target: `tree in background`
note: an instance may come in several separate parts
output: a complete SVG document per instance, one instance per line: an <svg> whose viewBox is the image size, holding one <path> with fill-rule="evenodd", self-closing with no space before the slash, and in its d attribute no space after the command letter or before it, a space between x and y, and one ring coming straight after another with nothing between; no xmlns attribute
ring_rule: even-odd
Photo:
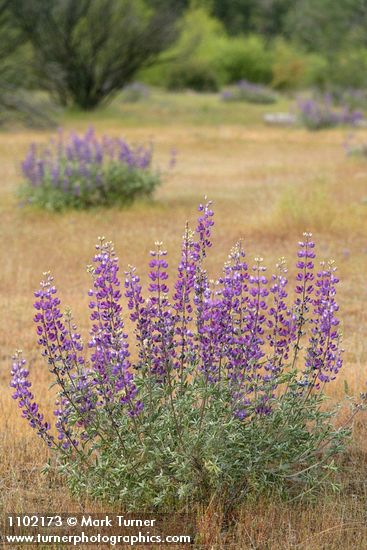
<svg viewBox="0 0 367 550"><path fill-rule="evenodd" d="M177 37L176 22L185 6L185 1L163 0L11 0L9 7L15 24L33 47L36 71L41 87L51 92L62 105L75 104L83 109L92 109L109 100L131 80L139 69L152 63L162 51L168 47Z"/></svg>
<svg viewBox="0 0 367 550"><path fill-rule="evenodd" d="M311 51L318 51L330 56L343 49L351 47L367 47L367 0L298 0L288 12L286 26L289 33Z"/></svg>
<svg viewBox="0 0 367 550"><path fill-rule="evenodd" d="M214 16L223 21L228 31L233 34L239 34L247 32L256 32L270 37L284 33L284 21L289 10L294 3L294 0L211 0L211 11Z"/></svg>
<svg viewBox="0 0 367 550"><path fill-rule="evenodd" d="M49 125L51 122L44 105L32 98L26 90L34 85L33 75L30 69L30 62L31 54L29 46L24 42L24 38L17 28L11 21L8 8L10 4L10 0L0 0L0 124L4 124L9 120L19 120L28 125L36 125L40 126Z"/></svg>
<svg viewBox="0 0 367 550"><path fill-rule="evenodd" d="M256 4L256 0L212 0L212 4L211 8L212 14L223 22L229 32L234 34L241 33L252 30L252 15Z"/></svg>
<svg viewBox="0 0 367 550"><path fill-rule="evenodd" d="M287 15L289 11L297 2L297 0L258 0L255 4L252 18L255 31L266 36L271 37L288 34L285 24Z"/></svg>
<svg viewBox="0 0 367 550"><path fill-rule="evenodd" d="M289 35L306 50L320 54L327 60L328 67L325 76L326 87L335 86L342 88L346 87L365 88L367 84L367 0L298 0L296 4L289 12L286 19L286 25Z"/></svg>

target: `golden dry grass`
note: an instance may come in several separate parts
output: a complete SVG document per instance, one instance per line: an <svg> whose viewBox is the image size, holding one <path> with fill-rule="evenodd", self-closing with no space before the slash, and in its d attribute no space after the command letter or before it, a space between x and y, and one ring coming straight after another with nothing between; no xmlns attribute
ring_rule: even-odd
<svg viewBox="0 0 367 550"><path fill-rule="evenodd" d="M190 126L183 123L178 126L129 127L123 133L131 141L154 140L157 163L163 166L167 163L170 149L174 146L178 149L178 163L174 173L168 175L153 203L138 203L125 210L102 210L53 214L19 208L14 195L20 176L17 167L31 140L42 142L48 138L48 134L28 131L16 131L0 134L0 250L2 261L0 283L0 502L0 510L23 512L74 510L103 510L99 505L72 500L58 475L43 476L40 471L47 457L47 451L22 420L8 389L9 359L14 349L21 347L29 361L36 396L42 403L47 414L51 416L52 402L46 391L49 380L47 368L39 358L32 318L32 292L37 287L43 271L52 270L64 305L71 305L80 328L86 337L88 329L87 291L89 283L85 267L90 259L96 239L101 234L114 241L123 267L133 263L143 274L152 244L157 239L165 241L173 266L177 261L181 233L186 219L194 221L197 203L206 195L215 201L216 225L213 248L208 263L209 269L218 272L233 242L242 236L249 257L261 254L271 267L279 256L286 256L292 266L298 239L304 230L312 231L318 244L319 256L336 258L342 283L339 291L345 338L345 367L332 391L335 396L341 396L345 378L353 392L365 391L367 352L366 334L367 206L367 161L346 158L341 145L346 135L340 130L312 133L299 129L268 129L255 124L247 127L223 125ZM347 463L346 487L338 497L326 497L314 505L294 505L263 503L245 506L231 543L220 539L214 512L208 509L203 516L204 538L210 535L207 548L291 549L347 549L367 547L367 531L365 521L367 469L366 417L363 413L354 427L354 437ZM98 132L122 134L122 122L96 119L95 126ZM73 127L85 128L87 120L74 121Z"/></svg>

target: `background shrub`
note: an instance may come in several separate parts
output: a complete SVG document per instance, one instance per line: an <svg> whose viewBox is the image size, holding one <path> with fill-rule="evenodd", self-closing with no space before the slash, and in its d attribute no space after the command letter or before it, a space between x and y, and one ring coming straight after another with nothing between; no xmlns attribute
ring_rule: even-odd
<svg viewBox="0 0 367 550"><path fill-rule="evenodd" d="M190 68L201 70L210 75L211 80L216 79L217 86L235 82L241 79L247 79L253 82L269 83L272 79L272 56L263 37L252 35L247 37L239 36L233 37L228 35L222 23L212 17L204 9L191 9L185 15L182 22L181 34L175 46L160 57L161 64L142 72L139 78L154 85L167 86L171 79L171 73L181 72L189 73Z"/></svg>
<svg viewBox="0 0 367 550"><path fill-rule="evenodd" d="M233 83L240 80L245 79L255 83L270 83L272 79L272 56L263 38L255 35L251 35L247 37L229 37L219 43L217 48L213 55L213 64L223 76L225 83Z"/></svg>
<svg viewBox="0 0 367 550"><path fill-rule="evenodd" d="M203 9L190 9L184 15L181 22L180 33L176 42L169 50L161 55L157 64L142 71L139 76L140 80L152 85L157 86L169 87L172 80L176 80L174 75L176 71L185 75L179 78L180 81L187 80L186 75L190 74L191 70L197 71L200 68L206 72L210 72L211 80L216 69L212 62L216 47L218 47L218 41L225 39L226 34L222 24L213 18ZM217 82L216 87L224 81L223 75L217 73L214 78Z"/></svg>
<svg viewBox="0 0 367 550"><path fill-rule="evenodd" d="M357 88L362 89L367 87L367 48L349 48L340 52L330 67L330 80L333 85L343 88Z"/></svg>
<svg viewBox="0 0 367 550"><path fill-rule="evenodd" d="M151 169L152 147L132 147L122 139L111 139L106 136L99 140L91 127L84 135L80 136L74 133L66 136L60 131L57 140L52 140L48 147L37 148L33 143L22 165L22 170L26 180L20 190L21 198L31 204L52 210L60 210L64 208L85 208L101 205L121 205L129 203L139 196L151 196L160 181L160 175Z"/></svg>
<svg viewBox="0 0 367 550"><path fill-rule="evenodd" d="M196 232L185 230L176 278L171 293L168 286L167 253L158 241L151 253L148 294L145 299L136 269L130 266L125 275L124 287L137 350L132 360L131 338L124 329L118 261L112 244L100 238L90 271L93 283L89 292L91 328L87 354L70 311L63 315L52 277L48 274L35 295L35 319L39 344L59 389L55 412L56 436L34 400L25 361L18 352L14 357L11 385L24 417L55 453L59 465L75 494L86 493L94 498L122 504L126 509L178 509L218 497L227 509L254 495L277 491L284 496L310 494L329 482L334 469L334 457L341 450L348 431L344 426L336 429L333 420L336 411L325 405L325 387L335 379L342 365L336 287L338 283L333 262L324 263L315 271L315 244L308 233L299 244L294 298L289 297L284 259L279 262L273 275L267 276L261 257L248 266L241 243L235 244L218 280L212 283L203 263L210 247L213 212L209 203L201 206Z"/></svg>
<svg viewBox="0 0 367 550"><path fill-rule="evenodd" d="M273 41L272 48L273 53L272 72L272 86L277 89L282 90L293 90L308 87L323 88L327 79L327 62L320 54L312 53L306 53L298 48L293 44L284 40L283 38L277 38Z"/></svg>
<svg viewBox="0 0 367 550"><path fill-rule="evenodd" d="M203 62L191 61L188 61L175 65L171 70L168 77L167 87L171 90L191 89L200 92L213 92L218 91L219 86L218 79L214 70L207 64Z"/></svg>

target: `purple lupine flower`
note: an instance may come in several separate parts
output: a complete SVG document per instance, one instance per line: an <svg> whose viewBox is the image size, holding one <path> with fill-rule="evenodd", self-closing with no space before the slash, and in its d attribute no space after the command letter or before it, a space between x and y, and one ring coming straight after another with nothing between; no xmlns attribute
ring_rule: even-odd
<svg viewBox="0 0 367 550"><path fill-rule="evenodd" d="M268 280L264 274L266 268L263 264L263 257L255 257L255 263L252 267L253 274L249 276L249 282L248 286L249 292L249 297L247 305L247 311L245 317L245 328L248 333L247 343L248 355L245 359L246 364L245 368L256 371L258 367L258 361L264 356L264 352L262 348L265 342L263 336L264 335L265 313L268 307L266 299L269 294L267 287Z"/></svg>
<svg viewBox="0 0 367 550"><path fill-rule="evenodd" d="M90 268L93 279L93 288L88 292L91 299L89 306L92 311L90 318L93 321L89 346L93 351L91 358L91 365L95 375L95 380L101 399L101 403L114 403L117 395L120 402L128 405L131 412L135 406L133 402L137 392L130 369L128 337L124 330L124 325L121 314L122 309L119 302L121 297L120 284L118 277L118 261L112 243L100 238L100 244L96 246L97 253L93 259L95 266Z"/></svg>
<svg viewBox="0 0 367 550"><path fill-rule="evenodd" d="M51 182L54 187L58 187L60 182L60 168L58 165L54 165L51 169Z"/></svg>
<svg viewBox="0 0 367 550"><path fill-rule="evenodd" d="M226 321L227 324L225 332L226 336L224 350L225 350L227 374L230 380L239 382L242 377L242 361L245 343L244 336L244 325L246 308L248 303L248 268L245 259L245 252L241 242L237 242L230 252L228 260L225 265L223 277L219 281L223 286L222 294L224 306L229 315Z"/></svg>
<svg viewBox="0 0 367 550"><path fill-rule="evenodd" d="M38 342L43 348L42 354L47 358L51 371L58 374L62 377L74 368L84 364L85 360L83 354L83 345L80 334L76 332L70 332L70 328L77 328L71 324L67 327L64 322L64 317L60 310L60 301L57 295L57 290L53 283L53 277L48 273L44 273L45 277L41 284L41 289L35 292L36 301L33 303L36 310L34 320L37 326Z"/></svg>
<svg viewBox="0 0 367 550"><path fill-rule="evenodd" d="M138 354L140 362L135 366L136 370L141 368L151 372L152 362L152 351L153 347L152 338L152 330L151 323L152 309L142 297L142 287L140 283L140 279L136 273L136 269L131 265L129 271L125 273L125 297L128 298L128 307L131 312L130 319L136 324L135 333L138 344Z"/></svg>
<svg viewBox="0 0 367 550"><path fill-rule="evenodd" d="M196 230L197 234L198 234L199 250L200 259L202 260L206 255L206 249L212 246L212 243L210 239L211 235L211 228L214 224L213 217L214 213L211 207L212 203L213 202L209 201L205 204L200 204L198 209L201 214L198 219Z"/></svg>
<svg viewBox="0 0 367 550"><path fill-rule="evenodd" d="M113 148L115 149L117 154L117 158L121 161L125 163L130 167L134 166L133 165L134 160L132 151L130 147L129 147L127 143L120 139L113 141L112 144Z"/></svg>
<svg viewBox="0 0 367 550"><path fill-rule="evenodd" d="M140 147L135 151L135 161L137 166L141 169L148 169L151 164L152 160L153 150L153 145L151 142L148 147L144 148Z"/></svg>
<svg viewBox="0 0 367 550"><path fill-rule="evenodd" d="M82 162L79 166L79 173L81 177L81 178L85 178L89 179L91 177L91 173L89 168L88 167L87 163Z"/></svg>
<svg viewBox="0 0 367 550"><path fill-rule="evenodd" d="M271 330L267 337L269 344L273 350L273 354L265 368L273 373L278 373L284 364L284 361L288 360L291 341L293 336L292 329L289 319L291 314L288 308L285 300L288 295L286 291L286 287L288 283L286 276L287 270L284 258L281 258L277 265L278 273L272 276L272 283L270 288L270 292L273 297L273 305L268 312L268 316L267 327Z"/></svg>
<svg viewBox="0 0 367 550"><path fill-rule="evenodd" d="M17 352L13 357L13 361L11 373L11 377L12 377L10 385L14 390L12 397L18 401L18 405L22 410L22 416L28 420L30 426L37 431L37 434L46 442L47 446L51 447L55 445L54 439L50 432L50 424L44 420L44 415L40 413L38 404L34 401L34 397L30 390L31 386L31 383L28 378L29 376L29 371L25 368L26 362L22 357L21 352Z"/></svg>
<svg viewBox="0 0 367 550"><path fill-rule="evenodd" d="M311 327L311 334L305 362L306 368L306 376L315 378L312 383L319 387L319 383L325 383L334 380L342 365L342 351L339 346L340 340L340 335L337 330L339 323L336 314L339 308L335 300L336 291L335 286L339 281L335 274L336 268L331 260L328 264L321 262L321 269L317 274L315 299L313 299L314 315L310 321Z"/></svg>
<svg viewBox="0 0 367 550"><path fill-rule="evenodd" d="M81 336L72 320L71 312L67 311L64 316L60 310L60 301L51 275L46 273L40 289L34 293L37 299L34 304L36 311L34 320L37 325L38 343L43 349L42 353L48 360L50 371L56 375L63 392L63 397L60 402L63 408L58 407L55 412L56 416L60 417L56 426L60 432L65 436L62 442L64 449L68 448L71 442L76 442L76 436L72 435L71 427L67 427L71 411L75 408L80 418L80 425L89 425L92 419L92 413L96 405L86 367Z"/></svg>
<svg viewBox="0 0 367 550"><path fill-rule="evenodd" d="M296 266L298 270L296 277L297 284L295 288L296 298L291 313L290 311L289 319L291 339L294 343L293 367L295 363L300 347L300 342L304 328L308 321L308 316L314 292L314 260L316 256L314 251L315 247L315 243L311 239L313 234L305 232L303 236L305 240L299 242L299 249L297 253L298 259Z"/></svg>
<svg viewBox="0 0 367 550"><path fill-rule="evenodd" d="M248 293L249 297L248 299L245 317L244 335L245 335L244 341L246 349L243 360L243 367L246 374L245 378L248 384L248 393L253 392L262 381L262 376L260 372L261 366L261 361L265 355L264 347L265 341L265 331L266 311L268 307L267 300L269 293L267 286L268 280L264 274L266 269L263 263L263 258L257 257L252 268L253 275L249 274Z"/></svg>
<svg viewBox="0 0 367 550"><path fill-rule="evenodd" d="M230 312L225 308L226 304L223 300L221 294L221 290L217 288L218 282L210 280L208 288L204 291L200 325L198 327L198 333L200 345L200 369L205 373L205 377L211 382L215 382L221 380L222 368L222 363L225 351L226 337L226 331L224 327L228 326L230 316Z"/></svg>
<svg viewBox="0 0 367 550"><path fill-rule="evenodd" d="M240 311L242 328L239 337L233 338L234 346L231 351L230 372L229 372L234 402L234 410L237 417L242 418L248 417L250 407L257 406L259 415L263 409L260 405L264 400L265 387L271 377L263 368L263 359L265 355L264 346L266 341L265 332L266 313L268 308L267 299L269 292L267 287L268 281L264 274L266 268L262 264L263 258L255 258L255 263L252 267L253 274L247 274L246 269L240 267L243 274L241 284L241 302L244 306L237 305L234 311L237 315Z"/></svg>
<svg viewBox="0 0 367 550"><path fill-rule="evenodd" d="M180 351L177 360L176 366L181 368L181 379L183 379L183 370L188 359L193 361L194 355L193 332L190 326L193 321L193 311L192 296L194 288L197 265L199 258L199 245L194 239L194 234L187 225L182 239L181 258L178 268L177 279L175 283L175 291L173 295L173 307L175 310L175 333L177 340L177 345Z"/></svg>
<svg viewBox="0 0 367 550"><path fill-rule="evenodd" d="M212 202L210 201L205 204L200 204L198 209L199 213L196 229L196 233L198 238L195 253L196 270L194 282L194 296L193 300L195 307L196 328L198 336L198 342L194 348L196 356L208 355L205 349L206 340L202 338L205 319L204 320L206 306L204 303L206 294L208 297L209 287L208 276L203 266L203 262L206 256L207 248L212 247L211 236L211 229L214 224L213 219L214 212L211 208Z"/></svg>
<svg viewBox="0 0 367 550"><path fill-rule="evenodd" d="M94 145L95 150L94 151L94 161L98 164L102 164L103 162L104 156L104 152L102 144L95 140Z"/></svg>
<svg viewBox="0 0 367 550"><path fill-rule="evenodd" d="M152 372L160 380L164 380L166 376L176 364L176 351L174 345L174 336L175 314L168 298L168 294L169 290L166 282L168 278L167 268L168 264L166 260L167 252L162 247L162 243L157 241L155 244L156 248L150 252L152 258L149 263L150 270L149 275L150 283L148 289L151 294L148 302L152 347Z"/></svg>
<svg viewBox="0 0 367 550"><path fill-rule="evenodd" d="M31 144L31 145L25 159L24 160L21 165L23 174L31 183L31 184L35 186L39 184L38 174L36 169L37 165L37 152L35 144Z"/></svg>

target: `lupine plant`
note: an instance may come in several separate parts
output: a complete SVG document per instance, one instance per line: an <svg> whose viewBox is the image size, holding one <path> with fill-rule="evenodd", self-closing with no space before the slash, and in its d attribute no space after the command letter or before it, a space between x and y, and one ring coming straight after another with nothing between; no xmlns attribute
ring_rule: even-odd
<svg viewBox="0 0 367 550"><path fill-rule="evenodd" d="M275 94L269 89L262 85L252 83L246 80L239 80L234 87L224 90L221 95L221 99L228 102L239 101L262 104L270 104L276 102L277 98Z"/></svg>
<svg viewBox="0 0 367 550"><path fill-rule="evenodd" d="M143 100L149 98L150 94L150 88L146 85L142 83L138 82L132 82L123 88L123 100L128 103L135 103Z"/></svg>
<svg viewBox="0 0 367 550"><path fill-rule="evenodd" d="M60 210L66 208L86 208L100 205L105 206L128 204L139 196L151 196L160 181L160 174L152 169L152 147L132 146L120 138L110 138L105 136L99 140L91 127L83 136L73 133L66 135L60 130L57 139L52 139L48 146L38 148L35 144L31 145L22 165L22 171L26 181L21 188L21 197L27 202L51 210Z"/></svg>
<svg viewBox="0 0 367 550"><path fill-rule="evenodd" d="M212 281L205 267L205 260L212 243L213 210L209 202L199 207L200 214L195 232L186 226L182 240L181 257L171 289L169 283L167 250L157 241L149 262L149 284L146 295L136 268L130 265L120 281L118 260L112 243L100 238L89 271L92 281L89 297L91 327L88 344L84 345L70 311L63 313L52 276L47 273L35 295L35 322L39 346L58 388L53 423L45 418L34 398L25 361L18 351L13 360L11 386L24 418L51 449L74 494L86 493L93 498L119 503L129 509L178 509L217 497L230 507L260 493L279 491L283 495L297 497L311 493L329 481L335 468L334 457L342 448L349 431L346 425L336 426L336 409L326 406L325 390L336 378L342 366L342 359L336 291L338 280L333 262L321 262L319 269L315 267L315 243L307 232L298 247L296 283L293 289L289 288L285 259L279 261L273 274L268 274L261 257L247 261L242 242L233 247L218 279ZM128 311L134 330L126 330L124 318ZM124 292L126 300L125 312L120 302ZM353 415L362 405L356 403Z"/></svg>
<svg viewBox="0 0 367 550"><path fill-rule="evenodd" d="M331 95L327 94L323 97L314 99L302 99L298 101L298 105L300 122L307 128L310 130L316 130L344 125L355 126L363 120L364 116L361 111L353 110L347 105L337 107L334 107Z"/></svg>
<svg viewBox="0 0 367 550"><path fill-rule="evenodd" d="M346 88L338 89L339 88L332 90L332 95L336 103L340 105L347 105L351 109L356 109L365 110L367 106L367 92L363 89Z"/></svg>

